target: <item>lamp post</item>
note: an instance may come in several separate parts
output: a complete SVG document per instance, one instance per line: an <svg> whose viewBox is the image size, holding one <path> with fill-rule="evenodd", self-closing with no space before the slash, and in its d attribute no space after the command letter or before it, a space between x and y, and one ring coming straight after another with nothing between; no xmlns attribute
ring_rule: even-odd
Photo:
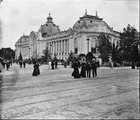
<svg viewBox="0 0 140 120"><path fill-rule="evenodd" d="M89 51L89 40L90 40L88 35L87 38L87 54Z"/></svg>
<svg viewBox="0 0 140 120"><path fill-rule="evenodd" d="M31 57L31 48L29 44L29 60Z"/></svg>
<svg viewBox="0 0 140 120"><path fill-rule="evenodd" d="M51 53L52 51L51 52L52 47L51 49L52 45L51 43L50 45L50 53L53 54Z"/></svg>

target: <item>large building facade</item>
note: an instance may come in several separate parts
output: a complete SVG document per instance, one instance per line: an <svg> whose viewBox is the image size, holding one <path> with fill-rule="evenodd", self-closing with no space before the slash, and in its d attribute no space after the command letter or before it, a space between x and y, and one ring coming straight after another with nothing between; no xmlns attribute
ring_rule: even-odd
<svg viewBox="0 0 140 120"><path fill-rule="evenodd" d="M21 53L23 58L25 59L32 58L40 58L43 54L43 52L46 48L47 47L51 54L53 59L53 56L55 56L59 59L67 60L65 59L67 59L70 52L74 52L74 54L78 54L82 53L85 54L89 52L92 52L97 58L99 55L97 48L98 44L98 36L102 33L110 35L111 39L111 43L112 42L116 44L119 39L119 34L118 32L113 30L113 28L109 27L107 23L103 21L103 18L99 18L97 14L97 12L95 16L91 15L89 15L85 12L84 16L79 18L79 20L72 26L74 27L67 29L69 30L62 31L60 30L58 25L53 24L53 19L50 14L47 18L47 22L41 26L37 32L33 31L28 36L26 35L21 36L21 38L15 43L16 53L15 57L17 60L20 53Z"/></svg>

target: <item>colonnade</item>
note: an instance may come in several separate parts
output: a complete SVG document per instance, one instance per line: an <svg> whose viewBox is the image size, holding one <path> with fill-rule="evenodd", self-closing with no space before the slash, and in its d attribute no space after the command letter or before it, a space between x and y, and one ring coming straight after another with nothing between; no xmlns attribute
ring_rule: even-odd
<svg viewBox="0 0 140 120"><path fill-rule="evenodd" d="M61 56L61 58L67 56L69 52L69 39L64 39L60 40L50 41L47 42L47 46L50 51L51 54L54 55L59 56L57 57Z"/></svg>

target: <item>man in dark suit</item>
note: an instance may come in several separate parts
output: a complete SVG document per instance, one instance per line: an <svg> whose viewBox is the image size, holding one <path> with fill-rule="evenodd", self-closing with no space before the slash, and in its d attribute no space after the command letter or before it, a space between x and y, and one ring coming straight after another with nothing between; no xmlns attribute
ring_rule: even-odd
<svg viewBox="0 0 140 120"><path fill-rule="evenodd" d="M87 61L86 67L87 73L87 77L89 77L90 79L91 73L91 65L90 61Z"/></svg>
<svg viewBox="0 0 140 120"><path fill-rule="evenodd" d="M92 70L92 74L94 78L95 77L97 76L97 70L98 62L97 64L96 59L93 59L92 62L91 66Z"/></svg>

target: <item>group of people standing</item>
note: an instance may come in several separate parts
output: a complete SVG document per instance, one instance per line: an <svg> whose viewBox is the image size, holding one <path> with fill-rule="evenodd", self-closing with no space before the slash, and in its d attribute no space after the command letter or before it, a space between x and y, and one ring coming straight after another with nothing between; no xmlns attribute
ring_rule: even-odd
<svg viewBox="0 0 140 120"><path fill-rule="evenodd" d="M53 61L49 61L49 69L58 69L58 61L56 60L51 60Z"/></svg>
<svg viewBox="0 0 140 120"><path fill-rule="evenodd" d="M99 66L98 63L99 65L98 61L95 60L97 59L87 60L87 62L84 58L84 60L80 60L80 61L77 59L76 58L73 62L72 67L74 70L73 69L72 76L75 78L82 78L80 77L85 78L86 77L90 78L91 76L91 72L92 74L92 76L95 77L97 76L97 67ZM79 68L81 68L81 70L79 73Z"/></svg>
<svg viewBox="0 0 140 120"><path fill-rule="evenodd" d="M23 68L27 67L26 66L26 60L19 60L19 64L21 69L23 65Z"/></svg>
<svg viewBox="0 0 140 120"><path fill-rule="evenodd" d="M2 59L4 60L1 60L2 69L4 69L9 70L10 68L11 65L12 67L12 60Z"/></svg>

